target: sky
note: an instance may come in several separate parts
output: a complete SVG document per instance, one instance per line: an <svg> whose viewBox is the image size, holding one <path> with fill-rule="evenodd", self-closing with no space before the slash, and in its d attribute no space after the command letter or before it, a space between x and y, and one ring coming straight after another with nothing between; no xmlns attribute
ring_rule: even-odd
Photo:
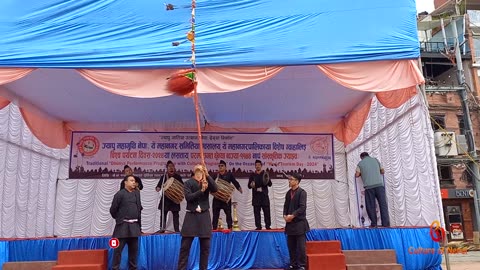
<svg viewBox="0 0 480 270"><path fill-rule="evenodd" d="M434 5L433 0L416 0L417 13L419 13L425 11L429 12L429 13L434 10Z"/></svg>

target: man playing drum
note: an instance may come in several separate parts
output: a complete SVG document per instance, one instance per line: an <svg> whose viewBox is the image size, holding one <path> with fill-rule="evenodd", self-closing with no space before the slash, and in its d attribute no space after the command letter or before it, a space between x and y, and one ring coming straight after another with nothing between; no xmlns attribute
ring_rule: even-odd
<svg viewBox="0 0 480 270"><path fill-rule="evenodd" d="M159 203L158 209L162 211L161 218L161 223L160 230L165 230L166 226L166 218L169 211L173 212L172 213L173 219L173 223L175 232L180 232L179 225L179 218L180 204L173 201L167 196L162 196ZM175 172L175 166L173 162L169 160L167 163L167 174L161 177L156 187L156 191L158 192L161 190L162 186L167 180L171 178L176 179L173 181L178 181L183 188L183 182L182 177ZM162 209L162 204L164 205L163 210ZM164 198L164 203L163 201Z"/></svg>
<svg viewBox="0 0 480 270"><path fill-rule="evenodd" d="M226 216L227 226L228 224L228 229L232 229L233 225L232 214L232 203L231 196L229 201L225 202L221 200L214 197L212 203L213 214L212 225L213 229L217 229L218 225L218 221L221 209L223 209ZM232 173L227 171L226 167L226 163L224 160L220 160L219 165L219 171L217 177L219 179L221 179L229 183L234 185L237 190L241 193L243 193L242 189L239 183L235 178ZM219 188L220 190L220 185Z"/></svg>

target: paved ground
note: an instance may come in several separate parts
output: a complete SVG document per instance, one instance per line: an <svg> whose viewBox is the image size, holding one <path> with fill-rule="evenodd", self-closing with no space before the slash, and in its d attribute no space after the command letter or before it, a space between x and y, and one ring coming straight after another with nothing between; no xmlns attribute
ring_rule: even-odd
<svg viewBox="0 0 480 270"><path fill-rule="evenodd" d="M480 251L471 251L466 254L449 254L450 269L453 270L479 270L480 268ZM446 267L445 260L445 256L443 256L443 260L442 267L444 270L448 269Z"/></svg>

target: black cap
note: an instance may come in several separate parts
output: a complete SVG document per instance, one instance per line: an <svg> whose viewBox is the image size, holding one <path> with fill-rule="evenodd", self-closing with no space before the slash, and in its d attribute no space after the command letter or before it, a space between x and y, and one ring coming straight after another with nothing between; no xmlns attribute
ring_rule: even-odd
<svg viewBox="0 0 480 270"><path fill-rule="evenodd" d="M226 167L226 162L224 160L220 160L219 165L225 165Z"/></svg>
<svg viewBox="0 0 480 270"><path fill-rule="evenodd" d="M298 173L293 173L291 176L296 179L300 182L302 179L302 175Z"/></svg>

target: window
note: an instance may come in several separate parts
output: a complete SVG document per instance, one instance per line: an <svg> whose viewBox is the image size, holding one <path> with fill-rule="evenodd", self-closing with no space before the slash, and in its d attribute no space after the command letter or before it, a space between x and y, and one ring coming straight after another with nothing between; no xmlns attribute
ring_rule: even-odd
<svg viewBox="0 0 480 270"><path fill-rule="evenodd" d="M442 180L451 180L453 178L451 166L447 166L442 165L438 166L439 179Z"/></svg>
<svg viewBox="0 0 480 270"><path fill-rule="evenodd" d="M461 135L465 135L465 125L464 121L463 116L459 115L460 116L456 116L458 117L458 121L459 131Z"/></svg>
<svg viewBox="0 0 480 270"><path fill-rule="evenodd" d="M467 167L463 172L461 178L461 180L466 182L469 183L473 183L473 177L469 171L470 169Z"/></svg>
<svg viewBox="0 0 480 270"><path fill-rule="evenodd" d="M432 115L431 123L432 125L432 129L435 131L440 131L443 129L445 129L445 116L443 115Z"/></svg>

